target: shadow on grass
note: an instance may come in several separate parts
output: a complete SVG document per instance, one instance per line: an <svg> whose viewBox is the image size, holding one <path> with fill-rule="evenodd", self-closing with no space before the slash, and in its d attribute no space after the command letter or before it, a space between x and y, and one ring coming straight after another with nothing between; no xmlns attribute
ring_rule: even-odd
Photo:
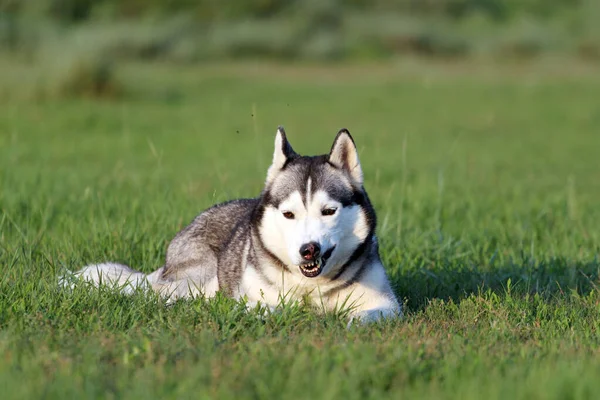
<svg viewBox="0 0 600 400"><path fill-rule="evenodd" d="M459 300L473 294L488 290L501 294L505 292L509 279L512 292L521 294L536 293L548 298L567 294L573 291L583 295L599 289L600 285L599 278L600 261L596 259L589 262L571 262L561 259L551 259L546 261L534 262L514 263L493 267L479 268L475 266L462 266L458 268L449 261L446 268L442 266L433 268L426 267L406 269L399 268L390 278L397 294L404 302L406 308L415 311L423 309L431 299Z"/></svg>

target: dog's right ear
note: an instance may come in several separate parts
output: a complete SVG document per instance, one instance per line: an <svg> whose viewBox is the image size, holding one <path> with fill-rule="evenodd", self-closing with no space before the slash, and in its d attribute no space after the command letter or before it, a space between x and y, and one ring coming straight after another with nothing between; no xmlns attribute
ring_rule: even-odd
<svg viewBox="0 0 600 400"><path fill-rule="evenodd" d="M273 181L274 178L285 165L288 160L289 159L297 155L292 148L286 137L285 131L283 127L279 125L275 138L274 151L272 164L269 168L267 174L267 184Z"/></svg>

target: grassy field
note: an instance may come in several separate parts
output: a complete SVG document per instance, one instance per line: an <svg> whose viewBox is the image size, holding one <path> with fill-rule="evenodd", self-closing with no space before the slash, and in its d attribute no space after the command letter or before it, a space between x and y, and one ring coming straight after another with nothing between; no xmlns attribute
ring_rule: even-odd
<svg viewBox="0 0 600 400"><path fill-rule="evenodd" d="M600 293L598 286L600 231L600 75L586 68L508 68L464 66L300 68L253 65L203 67L129 66L120 71L128 88L126 96L119 100L86 99L20 100L8 90L0 99L0 384L3 398L289 398L592 399L600 390ZM359 147L367 188L378 212L382 257L407 312L405 320L346 330L344 321L334 315L321 316L294 306L267 317L243 312L229 299L183 302L168 308L152 295L123 296L106 291L58 291L57 278L61 271L104 260L122 261L148 273L162 264L168 240L200 211L219 200L259 194L271 156L276 125L283 124L295 149L304 154L327 152L338 128L348 127ZM3 73L5 87L17 88L19 72Z"/></svg>

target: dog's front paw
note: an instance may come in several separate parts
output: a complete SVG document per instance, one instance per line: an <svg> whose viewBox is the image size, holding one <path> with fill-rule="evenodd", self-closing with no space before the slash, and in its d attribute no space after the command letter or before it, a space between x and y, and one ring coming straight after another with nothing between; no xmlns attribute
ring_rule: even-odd
<svg viewBox="0 0 600 400"><path fill-rule="evenodd" d="M348 322L347 326L349 329L352 325L357 324L364 325L381 321L386 319L397 318L402 318L402 312L397 309L371 309L357 312L352 314Z"/></svg>

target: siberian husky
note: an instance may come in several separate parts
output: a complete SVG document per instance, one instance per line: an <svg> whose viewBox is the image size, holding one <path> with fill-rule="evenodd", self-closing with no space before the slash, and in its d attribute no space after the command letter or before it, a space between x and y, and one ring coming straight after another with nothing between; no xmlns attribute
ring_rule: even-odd
<svg viewBox="0 0 600 400"><path fill-rule="evenodd" d="M213 206L200 214L172 240L167 250L165 265L148 275L135 271L124 265L113 263L88 265L74 275L95 285L106 284L118 285L123 292L130 293L137 287L154 289L169 301L199 296L212 297L218 291L237 299L243 299L251 305L260 303L275 309L283 298L297 300L306 299L327 310L339 309L345 304L351 319L366 322L401 316L401 307L391 287L380 259L375 231L376 215L363 186L363 175L355 144L347 129L339 130L328 155L300 156L291 147L283 128L278 127L272 163L268 170L264 189L258 198L235 200Z"/></svg>

